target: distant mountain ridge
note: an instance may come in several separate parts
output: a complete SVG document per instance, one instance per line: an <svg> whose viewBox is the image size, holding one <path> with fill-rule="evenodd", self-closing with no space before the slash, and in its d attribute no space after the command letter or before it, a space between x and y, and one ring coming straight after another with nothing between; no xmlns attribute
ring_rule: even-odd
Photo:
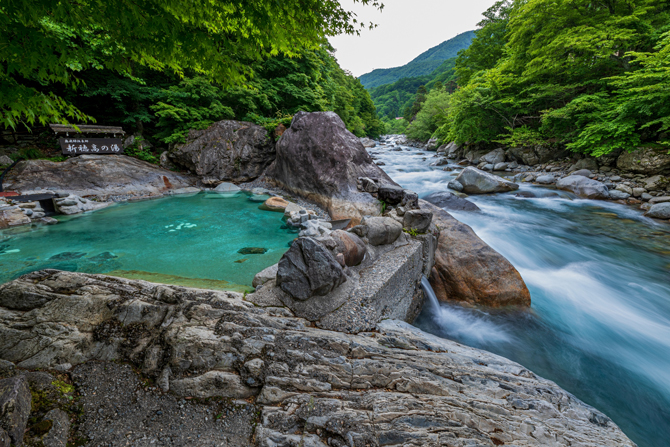
<svg viewBox="0 0 670 447"><path fill-rule="evenodd" d="M430 74L442 64L446 60L456 57L460 50L468 48L471 42L475 36L474 31L468 31L452 38L426 51L404 66L385 69L377 69L361 76L359 78L364 87L368 89L395 82L403 78L424 76Z"/></svg>

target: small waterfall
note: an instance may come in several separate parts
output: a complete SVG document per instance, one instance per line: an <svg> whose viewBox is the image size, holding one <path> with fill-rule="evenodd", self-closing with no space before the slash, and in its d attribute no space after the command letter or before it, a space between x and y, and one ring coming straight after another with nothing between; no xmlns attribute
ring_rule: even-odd
<svg viewBox="0 0 670 447"><path fill-rule="evenodd" d="M421 283L421 287L424 293L425 298L427 298L433 308L434 311L437 312L439 311L440 307L438 300L434 291L427 277L422 275Z"/></svg>
<svg viewBox="0 0 670 447"><path fill-rule="evenodd" d="M473 344L509 342L513 340L503 327L491 321L489 316L475 311L448 304L441 305L427 278L423 276L421 282L421 287L427 300L430 304L430 308L424 308L424 313L429 313L432 323L436 325L440 334L448 338L456 338Z"/></svg>

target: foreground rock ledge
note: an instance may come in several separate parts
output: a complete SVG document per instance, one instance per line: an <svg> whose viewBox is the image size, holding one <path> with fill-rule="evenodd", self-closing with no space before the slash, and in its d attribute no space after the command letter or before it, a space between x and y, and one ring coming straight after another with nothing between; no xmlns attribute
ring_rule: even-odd
<svg viewBox="0 0 670 447"><path fill-rule="evenodd" d="M146 376L155 377L160 387L181 396L251 398L263 408L254 437L257 446L439 446L553 445L558 446L634 446L611 420L549 381L502 357L431 336L401 322L387 320L378 325L378 332L352 335L311 328L306 320L296 318L285 308L258 308L244 300L240 294L183 288L102 276L46 270L27 275L0 287L0 358L15 362L20 368L63 368L93 360L120 360L133 362Z"/></svg>

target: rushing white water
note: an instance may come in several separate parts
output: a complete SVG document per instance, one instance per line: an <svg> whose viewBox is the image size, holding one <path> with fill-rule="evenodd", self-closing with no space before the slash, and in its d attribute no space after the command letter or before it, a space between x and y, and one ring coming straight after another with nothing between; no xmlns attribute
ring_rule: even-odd
<svg viewBox="0 0 670 447"><path fill-rule="evenodd" d="M480 208L480 212L452 212L453 216L471 226L479 236L513 263L529 287L533 303L531 312L492 312L439 303L432 297L416 324L434 334L494 352L519 362L539 374L552 380L606 413L641 447L658 447L670 445L670 255L670 228L642 216L639 210L614 203L579 199L568 193L523 183L520 190L535 197L524 198L512 193L468 197ZM406 147L401 151L382 147L370 149L371 154L386 165L382 167L398 183L423 197L433 192L447 190L447 183L457 175L460 167L451 164L448 171L429 165L436 160L434 153Z"/></svg>
<svg viewBox="0 0 670 447"><path fill-rule="evenodd" d="M422 281L422 288L428 301L429 307L425 312L429 312L434 322L444 329L446 334L451 338L458 339L465 342L473 344L483 343L489 341L493 341L499 343L512 341L512 337L506 332L502 325L496 323L487 318L486 314L482 313L475 315L460 308L453 306L441 306L427 278L423 276Z"/></svg>

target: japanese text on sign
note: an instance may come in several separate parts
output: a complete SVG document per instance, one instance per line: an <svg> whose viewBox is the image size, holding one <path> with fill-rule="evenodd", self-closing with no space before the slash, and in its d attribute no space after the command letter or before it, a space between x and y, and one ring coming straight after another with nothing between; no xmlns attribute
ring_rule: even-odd
<svg viewBox="0 0 670 447"><path fill-rule="evenodd" d="M109 138L60 138L60 145L62 150L62 154L68 155L91 154L122 154L124 151L121 139Z"/></svg>

